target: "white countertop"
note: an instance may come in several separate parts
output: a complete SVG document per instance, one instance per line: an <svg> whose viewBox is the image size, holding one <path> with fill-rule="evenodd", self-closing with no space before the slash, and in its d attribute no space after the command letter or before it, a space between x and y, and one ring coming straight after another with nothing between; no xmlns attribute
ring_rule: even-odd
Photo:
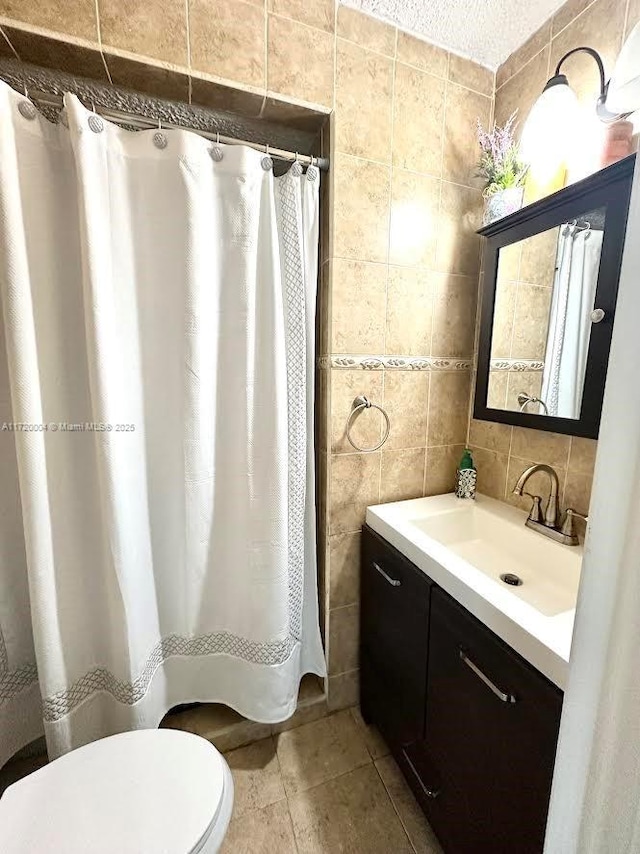
<svg viewBox="0 0 640 854"><path fill-rule="evenodd" d="M366 517L367 524L385 539L511 647L561 689L566 685L582 553L582 547L563 546L524 526L526 514L511 506L480 495L474 501L457 499L453 494L449 494L368 507ZM552 604L557 601L557 613L550 607L539 609L522 598L523 588L510 588L487 570L487 554L483 554L485 567L482 571L472 564L475 549L479 555L491 548L492 536L501 550L497 557L510 562L509 570L521 575L530 586L526 593L538 586ZM460 543L461 520L465 526L486 531L476 540L471 532L466 542ZM452 528L452 519L456 527L456 536L441 532ZM554 599L553 581L558 580L559 595ZM437 539L421 529L420 524L429 531L436 531ZM536 566L541 567L542 579L537 577Z"/></svg>

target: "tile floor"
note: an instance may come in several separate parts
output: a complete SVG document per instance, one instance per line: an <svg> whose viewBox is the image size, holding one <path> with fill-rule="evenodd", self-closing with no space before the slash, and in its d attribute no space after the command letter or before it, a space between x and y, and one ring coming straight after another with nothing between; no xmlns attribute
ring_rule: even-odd
<svg viewBox="0 0 640 854"><path fill-rule="evenodd" d="M365 725L357 709L352 708L225 753L234 778L235 800L233 816L221 854L339 854L441 854L441 849L395 762L377 733Z"/></svg>
<svg viewBox="0 0 640 854"><path fill-rule="evenodd" d="M441 849L394 760L377 732L365 724L357 708L350 708L282 732L271 731L267 738L224 752L234 779L235 791L234 812L221 854L442 854ZM41 766L47 760L45 755L19 757L0 770L0 794L6 786ZM228 733L222 733L223 741L228 739Z"/></svg>
<svg viewBox="0 0 640 854"><path fill-rule="evenodd" d="M328 712L322 681L311 674L306 674L302 679L298 695L296 711L289 719L279 724L271 725L257 723L246 719L230 708L221 704L195 704L174 709L165 716L160 726L179 729L197 734L210 741L223 753L299 726L325 716Z"/></svg>

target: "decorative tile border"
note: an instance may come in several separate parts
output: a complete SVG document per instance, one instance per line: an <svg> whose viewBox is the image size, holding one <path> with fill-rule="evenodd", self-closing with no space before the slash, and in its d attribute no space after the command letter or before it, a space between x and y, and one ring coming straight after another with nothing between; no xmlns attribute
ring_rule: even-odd
<svg viewBox="0 0 640 854"><path fill-rule="evenodd" d="M497 371L526 372L539 372L544 370L544 362L539 360L500 359L490 360L490 371Z"/></svg>
<svg viewBox="0 0 640 854"><path fill-rule="evenodd" d="M387 355L355 355L331 354L333 355L319 357L318 364L320 368L328 368L376 371L380 370L429 371L470 371L473 366L473 358L441 357L422 357Z"/></svg>
<svg viewBox="0 0 640 854"><path fill-rule="evenodd" d="M349 370L379 371L383 370L426 371L468 371L474 369L474 357L443 357L366 354L361 355L343 354L332 354L318 357L318 367L324 369L331 368ZM529 372L540 372L544 370L544 362L539 360L505 359L495 359L490 362L490 371Z"/></svg>

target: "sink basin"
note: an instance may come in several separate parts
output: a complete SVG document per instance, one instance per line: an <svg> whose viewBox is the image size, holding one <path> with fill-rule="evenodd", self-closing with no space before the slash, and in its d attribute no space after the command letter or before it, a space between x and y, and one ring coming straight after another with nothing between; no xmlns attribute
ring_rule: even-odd
<svg viewBox="0 0 640 854"><path fill-rule="evenodd" d="M582 547L561 545L524 526L527 515L513 506L479 495L475 501L458 499L450 494L375 506L367 509L367 524L394 546L420 569L556 684L563 689L567 674L583 552ZM508 584L500 576L505 576L518 585Z"/></svg>
<svg viewBox="0 0 640 854"><path fill-rule="evenodd" d="M521 518L514 520L496 508L475 502L470 506L460 503L454 508L413 520L412 524L508 590L513 595L528 603L544 615L552 616L574 608L580 579L581 555L575 547L562 546L525 527ZM502 575L515 576L522 582L519 586L510 585L501 579Z"/></svg>

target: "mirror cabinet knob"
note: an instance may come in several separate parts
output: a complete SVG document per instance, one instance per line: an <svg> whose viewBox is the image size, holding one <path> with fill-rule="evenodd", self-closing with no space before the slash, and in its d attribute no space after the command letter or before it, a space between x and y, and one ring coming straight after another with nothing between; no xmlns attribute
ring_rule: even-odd
<svg viewBox="0 0 640 854"><path fill-rule="evenodd" d="M605 317L605 311L600 308L595 308L591 313L590 318L593 323L600 323Z"/></svg>

